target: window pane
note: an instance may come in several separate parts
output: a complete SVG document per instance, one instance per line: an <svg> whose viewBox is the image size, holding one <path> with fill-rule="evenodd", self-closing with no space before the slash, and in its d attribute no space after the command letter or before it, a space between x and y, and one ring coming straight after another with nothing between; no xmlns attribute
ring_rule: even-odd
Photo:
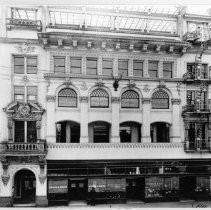
<svg viewBox="0 0 211 210"><path fill-rule="evenodd" d="M126 70L118 70L118 75L127 76L129 75L127 73L129 72Z"/></svg>
<svg viewBox="0 0 211 210"><path fill-rule="evenodd" d="M169 107L169 97L167 93L161 90L159 91L155 91L157 92L153 93L152 98L152 109L168 109Z"/></svg>
<svg viewBox="0 0 211 210"><path fill-rule="evenodd" d="M97 59L93 58L87 58L86 66L87 68L87 74L94 75L98 74L97 73Z"/></svg>
<svg viewBox="0 0 211 210"><path fill-rule="evenodd" d="M127 70L128 68L128 60L119 60L118 63L118 67L119 71L121 69Z"/></svg>
<svg viewBox="0 0 211 210"><path fill-rule="evenodd" d="M58 106L63 107L77 107L77 94L74 90L69 88L64 88L66 89L63 89L59 92L58 97Z"/></svg>
<svg viewBox="0 0 211 210"><path fill-rule="evenodd" d="M172 78L172 63L163 63L163 77L166 78Z"/></svg>
<svg viewBox="0 0 211 210"><path fill-rule="evenodd" d="M35 86L30 86L28 87L27 88L27 99L28 101L32 101L33 102L37 100L37 87Z"/></svg>
<svg viewBox="0 0 211 210"><path fill-rule="evenodd" d="M103 59L102 68L102 73L103 75L107 75L111 76L112 74L113 64L113 60L111 59Z"/></svg>
<svg viewBox="0 0 211 210"><path fill-rule="evenodd" d="M166 78L172 78L172 72L167 71L163 71L163 77Z"/></svg>
<svg viewBox="0 0 211 210"><path fill-rule="evenodd" d="M25 89L24 86L15 86L14 89L14 93L17 94L24 94L25 93Z"/></svg>
<svg viewBox="0 0 211 210"><path fill-rule="evenodd" d="M149 65L148 68L150 70L156 70L157 72L158 68L158 62L156 61L150 61L148 65Z"/></svg>
<svg viewBox="0 0 211 210"><path fill-rule="evenodd" d="M24 74L24 57L15 57L14 60L14 72L18 74Z"/></svg>
<svg viewBox="0 0 211 210"><path fill-rule="evenodd" d="M81 58L71 58L71 73L76 74L81 74Z"/></svg>
<svg viewBox="0 0 211 210"><path fill-rule="evenodd" d="M59 57L55 58L54 59L54 71L57 73L65 73L65 59L66 58L62 57L57 58Z"/></svg>
<svg viewBox="0 0 211 210"><path fill-rule="evenodd" d="M158 72L157 71L149 70L149 75L151 78L155 78L159 75L157 75Z"/></svg>
<svg viewBox="0 0 211 210"><path fill-rule="evenodd" d="M36 74L37 72L37 58L35 57L31 57L29 58L28 56L27 61L27 73L30 74Z"/></svg>

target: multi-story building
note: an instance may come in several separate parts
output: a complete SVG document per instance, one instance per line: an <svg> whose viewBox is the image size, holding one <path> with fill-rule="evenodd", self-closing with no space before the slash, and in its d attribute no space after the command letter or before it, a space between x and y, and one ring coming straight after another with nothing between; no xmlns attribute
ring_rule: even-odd
<svg viewBox="0 0 211 210"><path fill-rule="evenodd" d="M211 150L210 141L210 69L209 27L211 22L211 16L187 14L183 6L174 10L149 10L143 5L131 10L129 6L112 7L90 6L41 6L1 6L0 31L0 133L1 148L0 153L0 206L11 206L17 204L30 203L40 206L46 206L54 201L89 200L90 189L94 187L96 191L96 202L127 202L134 199L149 202L154 200L205 199L210 197Z"/></svg>

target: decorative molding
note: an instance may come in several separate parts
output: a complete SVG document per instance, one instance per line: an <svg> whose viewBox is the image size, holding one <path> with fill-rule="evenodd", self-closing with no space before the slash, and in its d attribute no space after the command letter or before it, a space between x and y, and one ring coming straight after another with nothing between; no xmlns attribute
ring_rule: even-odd
<svg viewBox="0 0 211 210"><path fill-rule="evenodd" d="M120 43L116 43L116 47L115 45L116 50L119 50L121 46L120 47Z"/></svg>
<svg viewBox="0 0 211 210"><path fill-rule="evenodd" d="M89 41L87 43L87 48L91 48L92 47L92 43L93 42Z"/></svg>
<svg viewBox="0 0 211 210"><path fill-rule="evenodd" d="M120 97L111 97L111 102L114 103L120 103Z"/></svg>
<svg viewBox="0 0 211 210"><path fill-rule="evenodd" d="M47 95L46 98L46 100L50 102L54 102L56 100L56 96L52 95Z"/></svg>
<svg viewBox="0 0 211 210"><path fill-rule="evenodd" d="M142 51L147 51L148 45L149 44L143 44Z"/></svg>
<svg viewBox="0 0 211 210"><path fill-rule="evenodd" d="M10 175L6 174L2 174L1 176L3 184L5 185L3 186L7 186L8 183L10 178Z"/></svg>
<svg viewBox="0 0 211 210"><path fill-rule="evenodd" d="M58 47L62 47L63 45L63 40L62 39L58 39Z"/></svg>
<svg viewBox="0 0 211 210"><path fill-rule="evenodd" d="M20 54L24 54L33 53L35 51L35 47L32 46L27 43L22 43L24 44L20 44L16 46L15 47L15 48L18 52Z"/></svg>
<svg viewBox="0 0 211 210"><path fill-rule="evenodd" d="M118 148L122 149L133 148L145 148L147 149L152 148L156 149L157 148L162 148L173 149L178 148L182 149L183 147L183 143L99 143L101 144L93 143L53 143L48 143L47 146L48 149L62 149L60 148L69 149L81 149L85 148L89 149L108 148Z"/></svg>
<svg viewBox="0 0 211 210"><path fill-rule="evenodd" d="M143 98L142 100L142 104L150 104L151 102L151 98Z"/></svg>
<svg viewBox="0 0 211 210"><path fill-rule="evenodd" d="M156 87L161 88L166 88L166 85L164 80L160 80L159 83L160 84Z"/></svg>
<svg viewBox="0 0 211 210"><path fill-rule="evenodd" d="M101 47L103 49L107 48L106 47L106 42L102 42Z"/></svg>
<svg viewBox="0 0 211 210"><path fill-rule="evenodd" d="M99 87L103 87L104 85L103 80L102 79L98 79L98 81L94 84Z"/></svg>
<svg viewBox="0 0 211 210"><path fill-rule="evenodd" d="M147 83L146 85L144 85L143 91L147 93L150 91L149 86Z"/></svg>
<svg viewBox="0 0 211 210"><path fill-rule="evenodd" d="M78 43L78 41L77 40L73 40L73 47L77 47Z"/></svg>
<svg viewBox="0 0 211 210"><path fill-rule="evenodd" d="M161 48L161 45L157 45L156 47L156 51L159 52L160 52Z"/></svg>
<svg viewBox="0 0 211 210"><path fill-rule="evenodd" d="M29 82L29 79L27 75L24 75L23 78L23 82L25 83Z"/></svg>
<svg viewBox="0 0 211 210"><path fill-rule="evenodd" d="M129 80L129 83L127 85L129 89L133 89L136 85L134 80Z"/></svg>
<svg viewBox="0 0 211 210"><path fill-rule="evenodd" d="M134 44L130 44L129 46L129 50L132 50L130 51L134 50Z"/></svg>
<svg viewBox="0 0 211 210"><path fill-rule="evenodd" d="M71 77L66 75L65 80L63 83L66 87L68 87L72 85L72 83L70 79L70 78Z"/></svg>
<svg viewBox="0 0 211 210"><path fill-rule="evenodd" d="M89 89L88 88L87 85L85 81L83 81L81 85L81 88L80 89L84 91Z"/></svg>
<svg viewBox="0 0 211 210"><path fill-rule="evenodd" d="M174 49L174 46L170 46L169 48L169 52L172 53L173 53Z"/></svg>
<svg viewBox="0 0 211 210"><path fill-rule="evenodd" d="M172 99L171 100L172 104L175 105L180 105L181 101L181 99L174 98Z"/></svg>
<svg viewBox="0 0 211 210"><path fill-rule="evenodd" d="M80 98L80 102L83 103L88 103L89 99L89 97L85 96L81 96Z"/></svg>
<svg viewBox="0 0 211 210"><path fill-rule="evenodd" d="M38 176L39 178L40 183L43 184L44 184L47 177L45 176L47 175L42 175L44 174Z"/></svg>

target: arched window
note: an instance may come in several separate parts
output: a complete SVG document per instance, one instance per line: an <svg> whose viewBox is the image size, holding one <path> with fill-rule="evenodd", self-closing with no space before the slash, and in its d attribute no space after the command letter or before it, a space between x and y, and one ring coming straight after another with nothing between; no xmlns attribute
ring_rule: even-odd
<svg viewBox="0 0 211 210"><path fill-rule="evenodd" d="M169 98L168 94L164 91L163 90L159 90L155 92L154 92L152 96L152 109L168 109L169 107Z"/></svg>
<svg viewBox="0 0 211 210"><path fill-rule="evenodd" d="M90 95L90 106L93 108L108 108L109 106L109 95L105 90L98 88L100 89L95 89Z"/></svg>
<svg viewBox="0 0 211 210"><path fill-rule="evenodd" d="M139 108L139 97L138 93L132 90L128 90L124 92L123 91L121 98L121 107L124 108Z"/></svg>
<svg viewBox="0 0 211 210"><path fill-rule="evenodd" d="M73 89L67 88L65 88L61 90L60 91L58 94L58 106L61 107L77 107L77 94Z"/></svg>

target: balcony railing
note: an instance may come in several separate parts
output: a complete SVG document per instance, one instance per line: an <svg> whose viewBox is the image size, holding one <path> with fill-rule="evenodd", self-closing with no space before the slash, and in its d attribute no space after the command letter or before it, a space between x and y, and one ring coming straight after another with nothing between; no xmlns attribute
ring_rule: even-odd
<svg viewBox="0 0 211 210"><path fill-rule="evenodd" d="M199 76L195 75L197 74L193 72L188 72L184 74L183 77L184 82L188 82L199 81L204 80L202 81L206 81L210 78L208 78L208 73L206 72L202 72L204 73Z"/></svg>
<svg viewBox="0 0 211 210"><path fill-rule="evenodd" d="M194 31L192 32L188 32L183 36L183 40L189 42L193 42L200 38L200 33L198 31Z"/></svg>
<svg viewBox="0 0 211 210"><path fill-rule="evenodd" d="M210 110L209 105L205 103L200 103L199 105L195 104L191 105L186 105L182 107L182 112L183 114L187 112L199 113L202 112L208 112L209 114Z"/></svg>
<svg viewBox="0 0 211 210"><path fill-rule="evenodd" d="M40 20L36 20L22 19L17 19L7 18L6 20L6 24L8 29L17 28L25 28L34 30L41 31L42 27L42 25Z"/></svg>
<svg viewBox="0 0 211 210"><path fill-rule="evenodd" d="M185 151L188 152L194 151L198 152L197 151L202 152L209 151L210 153L211 149L211 144L210 146L211 142L209 137L209 139L196 139L195 141L191 141L187 138L186 138L184 146Z"/></svg>
<svg viewBox="0 0 211 210"><path fill-rule="evenodd" d="M41 153L45 152L46 148L46 144L45 140L40 140L39 142L35 143L27 143L11 142L4 142L3 145L3 151L7 153L16 153L20 152L33 153Z"/></svg>

